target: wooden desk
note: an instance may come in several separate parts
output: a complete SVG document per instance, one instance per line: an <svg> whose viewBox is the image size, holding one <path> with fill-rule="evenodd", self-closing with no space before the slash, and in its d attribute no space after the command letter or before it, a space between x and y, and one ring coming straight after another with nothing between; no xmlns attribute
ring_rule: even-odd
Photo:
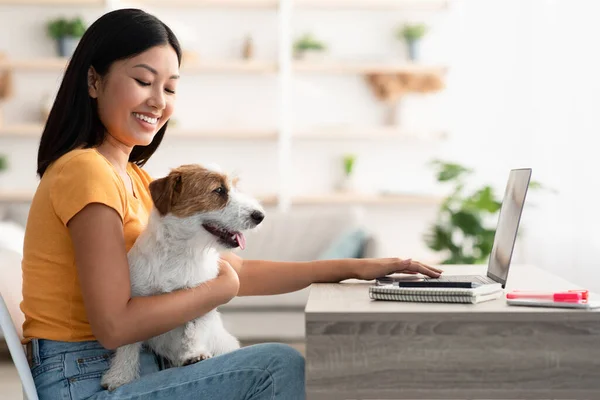
<svg viewBox="0 0 600 400"><path fill-rule="evenodd" d="M506 306L504 298L474 305L388 302L370 300L368 293L369 282L349 280L339 284L317 284L312 286L305 312L307 341L306 358L307 399L600 399L600 311L594 311ZM511 269L506 290L565 290L579 287L536 267L515 265ZM443 266L446 274L485 274L486 266Z"/></svg>

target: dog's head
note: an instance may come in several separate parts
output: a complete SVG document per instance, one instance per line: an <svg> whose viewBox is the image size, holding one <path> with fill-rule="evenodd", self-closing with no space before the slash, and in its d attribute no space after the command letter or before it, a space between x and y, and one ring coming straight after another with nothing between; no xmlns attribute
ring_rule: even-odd
<svg viewBox="0 0 600 400"><path fill-rule="evenodd" d="M264 211L257 200L238 191L236 187L236 182L223 173L195 164L181 166L173 170L165 177L152 181L150 185L150 193L156 209L162 217L176 218L183 228L202 234L206 234L215 239L218 244L225 248L230 249L238 247L245 248L245 238L243 232L259 225L264 220Z"/></svg>

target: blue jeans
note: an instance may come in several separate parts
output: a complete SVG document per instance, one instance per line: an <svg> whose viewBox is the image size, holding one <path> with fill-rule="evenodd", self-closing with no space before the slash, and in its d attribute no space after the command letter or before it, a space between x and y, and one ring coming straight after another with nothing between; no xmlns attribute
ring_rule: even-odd
<svg viewBox="0 0 600 400"><path fill-rule="evenodd" d="M140 359L140 378L111 392L103 389L100 384L103 373L108 369L112 351L105 349L97 341L79 342L64 342L34 339L30 346L31 370L40 400L121 399L175 399L179 400L192 399L220 400L233 399L277 399L286 400L305 399L304 360L301 354L288 345L272 343L254 345L183 367L171 368L165 360L144 347Z"/></svg>

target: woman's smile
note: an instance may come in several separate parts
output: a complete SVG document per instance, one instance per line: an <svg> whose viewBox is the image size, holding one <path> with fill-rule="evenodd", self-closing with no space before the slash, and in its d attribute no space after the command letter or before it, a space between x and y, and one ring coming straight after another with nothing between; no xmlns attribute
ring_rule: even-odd
<svg viewBox="0 0 600 400"><path fill-rule="evenodd" d="M132 114L134 118L142 128L148 131L154 131L158 125L158 121L160 121L160 117L156 116L151 116L151 114L145 114L133 112Z"/></svg>

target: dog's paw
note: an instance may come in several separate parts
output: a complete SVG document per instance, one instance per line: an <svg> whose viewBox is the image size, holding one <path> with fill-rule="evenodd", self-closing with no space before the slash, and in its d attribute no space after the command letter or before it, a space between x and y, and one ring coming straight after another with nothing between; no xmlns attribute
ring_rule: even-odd
<svg viewBox="0 0 600 400"><path fill-rule="evenodd" d="M213 356L209 353L205 353L198 355L199 356L192 357L188 359L183 362L183 366L185 366L197 363L198 362L211 358Z"/></svg>
<svg viewBox="0 0 600 400"><path fill-rule="evenodd" d="M136 374L127 373L123 371L119 371L115 369L109 369L103 376L101 381L101 385L105 390L112 391L123 385L129 383L137 378Z"/></svg>

